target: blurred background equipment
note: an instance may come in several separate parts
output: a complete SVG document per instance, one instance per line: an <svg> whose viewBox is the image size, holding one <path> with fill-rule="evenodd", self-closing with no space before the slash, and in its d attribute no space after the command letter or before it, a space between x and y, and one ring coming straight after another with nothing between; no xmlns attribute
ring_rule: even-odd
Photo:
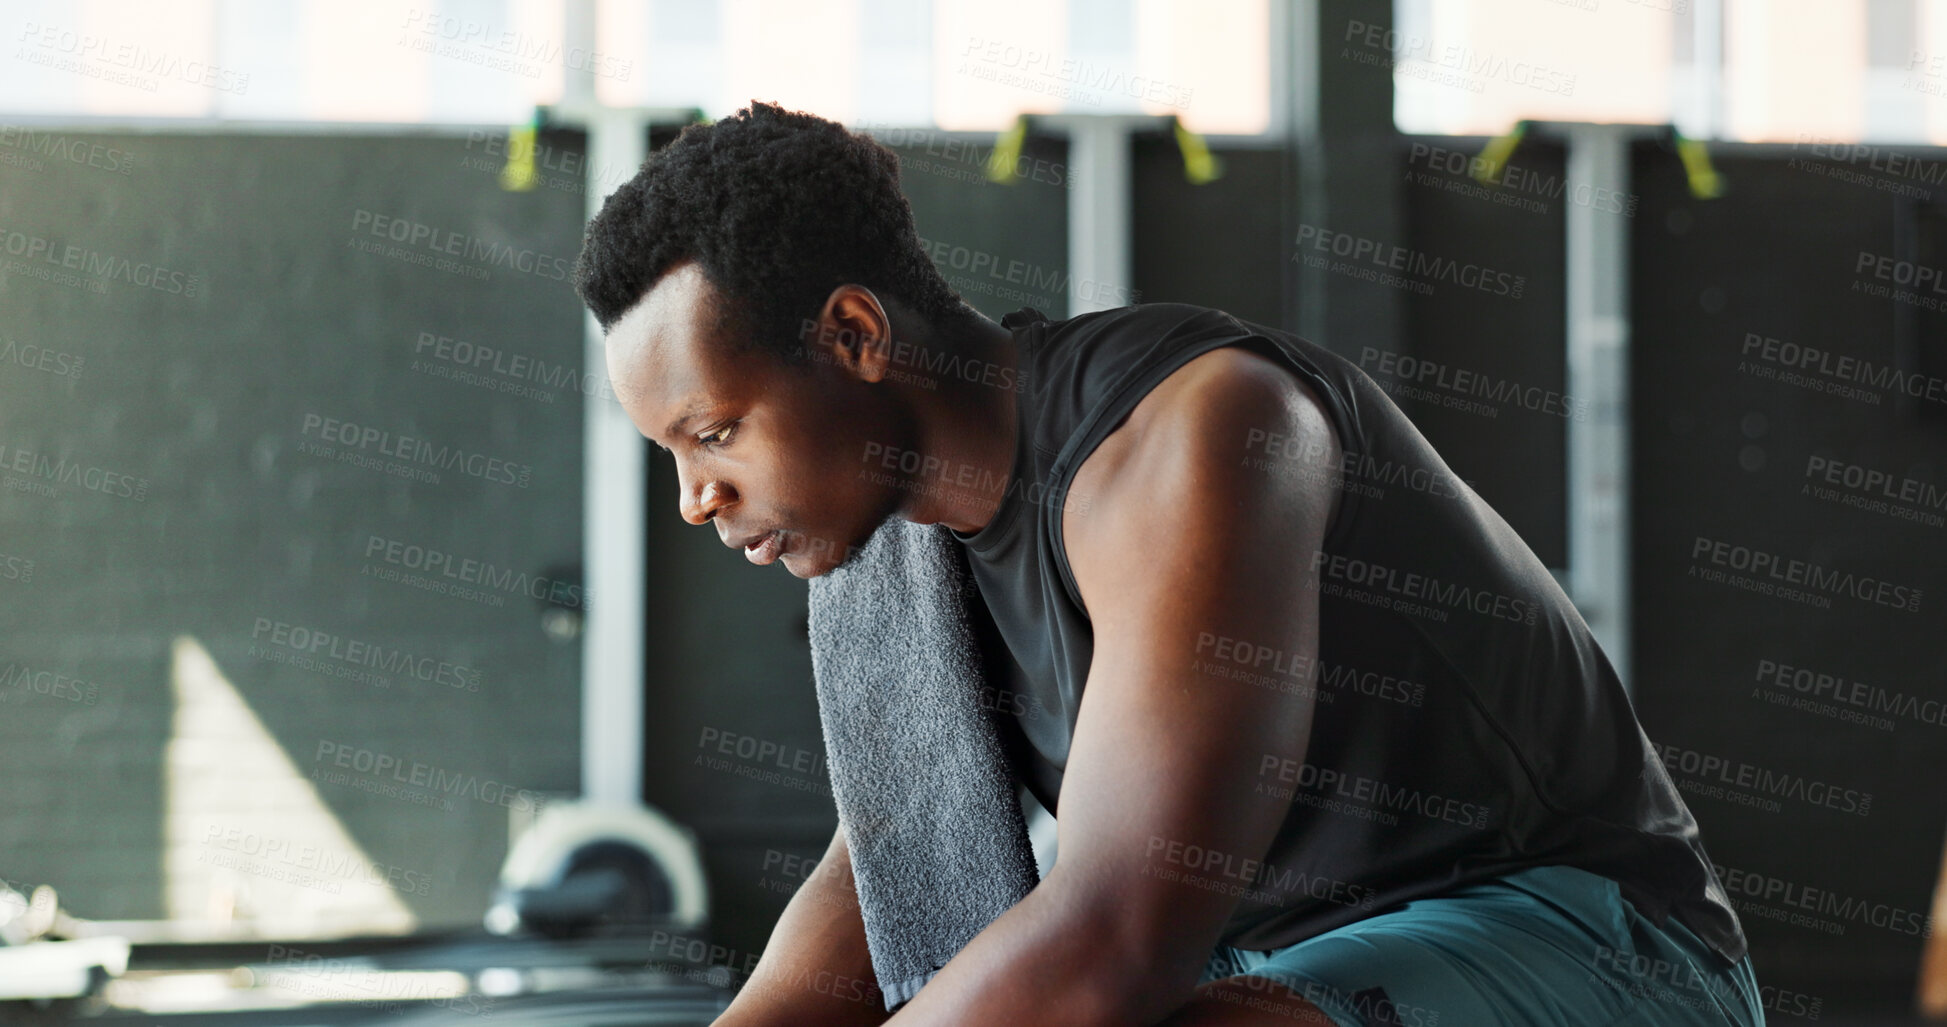
<svg viewBox="0 0 1947 1027"><path fill-rule="evenodd" d="M63 919L55 890L45 884L34 889L30 898L0 880L0 1024L18 1019L57 1022L70 1016L100 1010L98 1001L108 981L127 972L130 947L126 939L98 937L77 941L57 939Z"/></svg>
<svg viewBox="0 0 1947 1027"><path fill-rule="evenodd" d="M511 934L524 928L551 938L581 937L593 933L642 932L653 926L679 931L695 931L707 924L708 891L694 836L653 809L639 806L568 803L549 807L516 842L505 863L485 925L496 934Z"/></svg>

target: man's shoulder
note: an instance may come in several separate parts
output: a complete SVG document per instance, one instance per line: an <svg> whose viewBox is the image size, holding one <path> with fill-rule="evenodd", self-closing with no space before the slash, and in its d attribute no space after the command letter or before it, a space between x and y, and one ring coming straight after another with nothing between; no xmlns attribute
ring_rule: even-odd
<svg viewBox="0 0 1947 1027"><path fill-rule="evenodd" d="M1103 503L1195 501L1155 493L1159 466L1199 460L1206 480L1221 474L1238 493L1276 500L1315 488L1326 476L1273 473L1272 461L1250 459L1254 445L1262 458L1267 438L1316 456L1320 466L1331 466L1342 451L1357 447L1340 435L1330 377L1308 371L1312 365L1285 344L1291 337L1239 320L1219 308L1175 302L1141 304L1088 313L1042 326L1045 350L1036 356L1036 367L1044 372L1037 382L1049 452L1070 453L1068 494L1086 498L1090 510ZM1076 518L1064 517L1063 536Z"/></svg>
<svg viewBox="0 0 1947 1027"><path fill-rule="evenodd" d="M1149 394L1165 385L1153 374L1159 365L1171 365L1165 379L1172 382L1204 354L1184 359L1187 353L1269 337L1270 330L1241 322L1223 310L1193 304L1169 302L1140 304L1090 312L1043 324L1029 340L1044 384L1066 397L1076 420L1101 412L1097 408L1113 405L1117 419L1128 413L1127 406L1149 400ZM1140 395L1130 392L1136 386L1144 387ZM1296 381L1300 376L1287 373L1284 377Z"/></svg>
<svg viewBox="0 0 1947 1027"><path fill-rule="evenodd" d="M1339 497L1322 476L1270 473L1251 454L1266 438L1303 439L1325 466L1336 461L1340 448L1330 414L1316 392L1288 367L1249 348L1226 346L1199 355L1182 364L1146 393L1129 414L1077 468L1071 491L1091 498L1089 517L1066 516L1068 548L1087 547L1089 537L1105 531L1113 534L1117 508L1163 504L1324 504L1326 520L1334 520Z"/></svg>
<svg viewBox="0 0 1947 1027"><path fill-rule="evenodd" d="M1253 442L1274 434L1290 438L1314 436L1316 445L1336 449L1335 429L1323 399L1301 376L1275 359L1247 347L1223 346L1195 356L1170 372L1137 402L1124 422L1104 444L1121 434L1128 439L1122 455L1126 458L1162 458L1171 453L1194 453L1204 462L1227 467L1251 467L1247 458Z"/></svg>
<svg viewBox="0 0 1947 1027"><path fill-rule="evenodd" d="M1167 301L1133 304L1085 312L1059 320L1047 320L1048 333L1056 336L1098 332L1153 332L1160 328L1167 330L1179 326L1219 321L1232 325L1240 324L1226 312L1217 308L1182 302Z"/></svg>

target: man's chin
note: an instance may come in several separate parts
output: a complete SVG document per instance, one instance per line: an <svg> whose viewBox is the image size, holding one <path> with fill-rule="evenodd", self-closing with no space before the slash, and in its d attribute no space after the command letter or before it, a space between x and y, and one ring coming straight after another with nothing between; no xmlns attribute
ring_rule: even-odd
<svg viewBox="0 0 1947 1027"><path fill-rule="evenodd" d="M816 560L793 553L787 553L779 557L778 562L793 576L802 580L807 580L825 575L840 566L821 557Z"/></svg>
<svg viewBox="0 0 1947 1027"><path fill-rule="evenodd" d="M846 546L842 556L833 553L827 548L819 548L808 554L788 551L780 555L776 561L795 577L805 580L820 577L855 562L861 546Z"/></svg>

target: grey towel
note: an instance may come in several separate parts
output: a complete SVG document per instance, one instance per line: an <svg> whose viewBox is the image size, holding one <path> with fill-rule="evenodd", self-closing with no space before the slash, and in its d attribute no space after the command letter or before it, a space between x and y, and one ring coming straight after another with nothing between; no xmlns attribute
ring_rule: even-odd
<svg viewBox="0 0 1947 1027"><path fill-rule="evenodd" d="M981 653L969 619L969 604L981 601L959 543L943 525L919 525L894 516L846 564L810 582L809 623L815 686L835 803L846 833L873 969L889 1011L905 1003L977 934L1029 892L1039 880L1014 782L979 690L986 687Z"/></svg>

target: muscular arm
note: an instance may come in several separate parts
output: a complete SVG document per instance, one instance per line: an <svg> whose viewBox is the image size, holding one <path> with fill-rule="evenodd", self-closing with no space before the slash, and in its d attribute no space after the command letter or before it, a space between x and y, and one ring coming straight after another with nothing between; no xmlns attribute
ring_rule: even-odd
<svg viewBox="0 0 1947 1027"><path fill-rule="evenodd" d="M1198 975L1237 901L1287 810L1286 799L1254 787L1267 760L1303 760L1311 722L1311 697L1209 673L1215 638L1269 647L1309 668L1317 650L1317 592L1306 580L1337 498L1322 474L1280 473L1246 459L1252 430L1318 440L1326 447L1319 466L1335 464L1337 443L1321 406L1295 378L1263 357L1228 348L1192 360L1155 389L1079 470L1072 494L1093 497L1087 513L1064 513L1064 546L1094 630L1094 654L1064 778L1056 867L1032 893L983 931L890 1022L900 1027L992 1024L1126 1027L1154 1023L1191 1000Z"/></svg>
<svg viewBox="0 0 1947 1027"><path fill-rule="evenodd" d="M862 1027L884 1023L888 1017L873 974L842 825L813 873L789 901L749 981L715 1023L717 1027Z"/></svg>

